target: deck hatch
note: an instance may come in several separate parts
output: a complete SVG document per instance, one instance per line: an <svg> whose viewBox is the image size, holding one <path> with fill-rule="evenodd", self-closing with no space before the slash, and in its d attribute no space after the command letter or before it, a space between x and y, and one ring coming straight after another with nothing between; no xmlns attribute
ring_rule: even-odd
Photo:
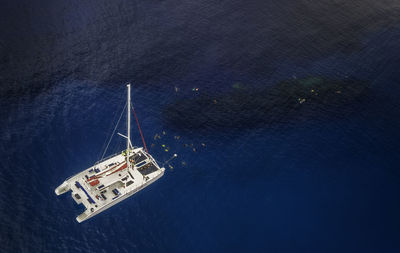
<svg viewBox="0 0 400 253"><path fill-rule="evenodd" d="M147 166L147 165L140 168L137 170L143 175L147 175L158 170L158 168L151 163L152 164L148 164L151 166Z"/></svg>

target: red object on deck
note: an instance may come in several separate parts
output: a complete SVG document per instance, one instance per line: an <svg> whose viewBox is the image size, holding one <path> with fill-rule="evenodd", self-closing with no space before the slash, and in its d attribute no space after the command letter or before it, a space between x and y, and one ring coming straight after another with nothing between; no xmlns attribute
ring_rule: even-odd
<svg viewBox="0 0 400 253"><path fill-rule="evenodd" d="M92 186L96 186L95 185L99 184L99 180L96 179L96 180L90 182L91 187Z"/></svg>
<svg viewBox="0 0 400 253"><path fill-rule="evenodd" d="M88 182L92 180L98 178L94 175L88 178L90 179L87 180Z"/></svg>
<svg viewBox="0 0 400 253"><path fill-rule="evenodd" d="M124 163L121 167L111 173L110 174L110 175L126 168L127 168L127 163Z"/></svg>

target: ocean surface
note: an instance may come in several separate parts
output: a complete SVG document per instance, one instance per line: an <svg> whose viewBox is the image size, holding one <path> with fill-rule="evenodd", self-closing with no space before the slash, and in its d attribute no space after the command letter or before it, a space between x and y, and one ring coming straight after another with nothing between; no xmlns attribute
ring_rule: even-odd
<svg viewBox="0 0 400 253"><path fill-rule="evenodd" d="M400 5L398 1L346 0L333 1L205 0L123 1L24 1L2 1L0 28L0 252L400 252L400 246ZM368 94L332 113L316 112L305 120L288 120L284 123L255 125L251 121L224 129L204 126L204 130L170 125L164 109L179 100L196 98L205 94L227 95L236 87L272 87L281 81L314 76L341 80L350 79L364 80L368 85ZM132 99L150 152L161 164L175 153L179 156L166 165L166 173L160 180L126 200L89 220L79 224L74 220L83 210L68 194L56 196L53 190L68 177L94 164L99 158L125 103L127 81L132 83ZM124 140L116 135L106 153L120 152L124 147ZM141 146L141 140L133 120L133 144ZM123 134L127 128L122 122L117 130ZM157 133L162 139L153 139Z"/></svg>

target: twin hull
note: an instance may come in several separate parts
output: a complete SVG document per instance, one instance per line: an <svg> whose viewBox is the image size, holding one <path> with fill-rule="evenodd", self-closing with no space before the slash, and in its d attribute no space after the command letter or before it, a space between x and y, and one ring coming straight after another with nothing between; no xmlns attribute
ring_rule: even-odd
<svg viewBox="0 0 400 253"><path fill-rule="evenodd" d="M108 204L94 212L84 218L81 219L79 215L78 217L77 215L76 220L80 223L102 212L120 202L133 195L139 191L143 189L149 185L157 180L164 175L164 171L163 169L162 173L157 176L151 180L150 180L140 187L131 192L130 192L114 201Z"/></svg>
<svg viewBox="0 0 400 253"><path fill-rule="evenodd" d="M164 175L165 168L160 168L151 155L146 152L141 148L136 148L129 154L129 158L133 165L127 163L128 156L120 155L116 155L93 166L69 178L65 182L55 189L55 193L59 195L72 190L72 197L78 204L82 204L87 208L84 212L76 217L76 221L81 222L90 218L100 213L123 200L131 196L149 185Z"/></svg>

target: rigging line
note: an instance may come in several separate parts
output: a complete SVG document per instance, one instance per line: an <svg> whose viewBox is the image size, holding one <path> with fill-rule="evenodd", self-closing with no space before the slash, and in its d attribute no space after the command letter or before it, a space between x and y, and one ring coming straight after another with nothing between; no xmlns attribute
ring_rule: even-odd
<svg viewBox="0 0 400 253"><path fill-rule="evenodd" d="M123 109L116 125L115 126L111 136L110 137L109 141L104 151L100 160L103 159L104 156L108 148L113 136L114 136L116 130L118 126L124 112L126 108L127 104L126 102L124 108L125 109Z"/></svg>
<svg viewBox="0 0 400 253"><path fill-rule="evenodd" d="M114 114L113 118L109 127L107 133L110 133L113 126L116 121L116 120L118 116L118 112L117 110ZM98 157L99 159L97 160L101 160L100 156L102 153L107 143L108 137L107 135L102 146L100 150L100 152ZM124 106L126 106L126 101L125 104ZM123 104L122 102L121 105Z"/></svg>
<svg viewBox="0 0 400 253"><path fill-rule="evenodd" d="M132 104L131 105L131 106L134 116L136 120L137 125L141 136L142 142L143 140L144 147L147 153L149 153L144 139L140 126L136 113Z"/></svg>

